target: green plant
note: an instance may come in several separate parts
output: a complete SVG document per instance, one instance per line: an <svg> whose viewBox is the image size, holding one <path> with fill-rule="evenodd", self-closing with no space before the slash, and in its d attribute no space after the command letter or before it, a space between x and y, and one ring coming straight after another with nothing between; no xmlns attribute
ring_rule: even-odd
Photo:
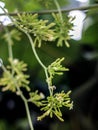
<svg viewBox="0 0 98 130"><path fill-rule="evenodd" d="M5 10L5 9L2 8L12 21L12 23L18 30L14 30L8 31L8 27L4 27L6 33L3 38L8 42L8 47L9 55L8 62L9 60L9 65L5 67L1 59L0 62L0 66L1 66L3 70L3 74L1 78L0 79L0 86L4 86L2 88L3 91L7 91L9 90L15 93L21 97L24 102L30 127L31 130L34 130L30 114L28 103L31 102L38 106L42 108L40 109L45 112L40 116L39 115L38 120L42 120L45 117L49 115L52 119L54 113L55 116L62 121L63 121L61 109L62 107L66 107L70 109L74 108L73 107L73 103L70 98L70 95L71 91L70 91L66 93L62 91L58 93L53 93L56 88L56 87L53 81L55 75L62 75L64 71L68 71L68 68L63 67L61 64L64 60L64 58L58 58L52 63L48 66L45 65L41 60L36 50L36 47L41 47L43 43L50 42L57 42L57 46L63 46L63 42L68 48L69 46L68 40L70 39L69 31L73 28L73 24L72 22L73 20L74 19L62 14L60 10L59 4L57 0L54 0L54 4L55 4L58 10L58 14L52 14L53 19L53 23L47 20L39 19L37 14L31 15L33 14L25 14L27 13L22 14L18 14L17 18L14 19L7 14ZM26 74L27 66L23 61L19 61L19 59L14 58L13 54L12 47L14 43L13 38L16 40L20 40L20 36L19 29L21 32L25 33L30 42L33 53L36 59L44 71L49 92L49 96L45 98L44 99L44 95L40 94L38 91L32 92L31 91L29 85L29 76L30 75ZM23 93L21 89L21 88L25 88L28 92L29 94L29 98L26 98Z"/></svg>

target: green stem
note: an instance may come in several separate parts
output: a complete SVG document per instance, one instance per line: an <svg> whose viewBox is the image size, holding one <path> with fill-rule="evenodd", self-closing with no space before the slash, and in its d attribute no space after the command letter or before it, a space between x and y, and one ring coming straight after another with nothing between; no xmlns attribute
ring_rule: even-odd
<svg viewBox="0 0 98 130"><path fill-rule="evenodd" d="M7 27L4 27L4 29L7 35L8 48L9 58L13 59L12 44L13 44L13 43L10 33ZM12 19L7 13L5 9L0 6L0 7L4 12L4 13L10 17ZM3 25L3 23L1 21L0 23Z"/></svg>
<svg viewBox="0 0 98 130"><path fill-rule="evenodd" d="M29 109L27 100L24 101L25 106L28 119L29 125L31 129L31 130L35 130L34 129L32 122L32 119L31 118Z"/></svg>
<svg viewBox="0 0 98 130"><path fill-rule="evenodd" d="M37 60L44 70L45 69L47 68L42 62L38 56L38 55L35 49L32 38L31 37L28 33L26 33L27 37L28 37L31 44L32 49Z"/></svg>
<svg viewBox="0 0 98 130"><path fill-rule="evenodd" d="M13 44L13 43L10 33L7 28L8 27L5 27L5 31L7 35L8 43L8 48L9 58L13 59L12 44Z"/></svg>
<svg viewBox="0 0 98 130"><path fill-rule="evenodd" d="M27 36L29 40L34 54L38 62L42 67L44 70L46 77L46 81L48 85L48 88L49 90L51 96L53 92L51 91L51 87L49 82L48 81L49 78L47 68L42 62L39 57L35 49L35 47L33 41L31 37L28 33L25 32L25 33Z"/></svg>
<svg viewBox="0 0 98 130"><path fill-rule="evenodd" d="M17 87L17 83L14 78L12 74L8 76L12 76L11 77L15 84L19 95L23 101L24 103L27 115L29 125L31 130L34 130L32 123L32 118L31 120L30 112L27 99L25 98L22 92L18 86ZM8 73L8 72L4 65L2 63L2 68L4 71L4 72Z"/></svg>
<svg viewBox="0 0 98 130"><path fill-rule="evenodd" d="M17 84L15 81L16 86L21 98L22 98L23 102L24 102L27 115L29 124L31 130L34 130L32 123L32 118L31 120L30 112L27 99L25 98L20 89L17 85ZM7 28L6 27L4 28L6 33L8 36L7 37L8 41L8 45L9 59L10 57L13 61L13 57L12 46L13 42L10 34ZM3 70L7 72L6 68L2 65ZM12 69L13 70L12 73L12 80L14 80L13 76L14 70ZM5 8L4 10L1 6L0 8L6 13ZM12 67L13 69L13 64ZM12 20L13 22L13 19Z"/></svg>
<svg viewBox="0 0 98 130"><path fill-rule="evenodd" d="M56 6L60 16L62 23L63 21L62 13L60 7L60 6L57 0L54 0L54 2Z"/></svg>
<svg viewBox="0 0 98 130"><path fill-rule="evenodd" d="M29 124L31 130L34 130L34 128L32 124L32 120L30 114L30 112L27 99L25 98L21 91L19 87L17 87L17 89L21 98L23 101L24 102L26 111Z"/></svg>
<svg viewBox="0 0 98 130"><path fill-rule="evenodd" d="M31 116L30 118L30 113L28 105L28 101L27 100L22 93L20 89L17 85L17 83L14 79L13 75L11 75L12 79L13 80L14 80L16 86L18 91L18 93L23 101L24 102L27 115L29 124L31 130L34 130L32 123ZM7 74L8 72L4 65L2 63L2 68ZM10 76L10 75L9 74L9 76Z"/></svg>

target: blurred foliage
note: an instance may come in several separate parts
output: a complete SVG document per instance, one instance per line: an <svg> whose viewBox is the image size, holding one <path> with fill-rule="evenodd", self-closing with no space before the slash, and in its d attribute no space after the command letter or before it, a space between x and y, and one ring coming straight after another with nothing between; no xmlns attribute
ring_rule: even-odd
<svg viewBox="0 0 98 130"><path fill-rule="evenodd" d="M96 20L96 24L95 22L89 27L88 28L84 33L83 31L83 36L82 41L83 43L92 44L92 46L97 46L98 48L97 40L98 42L98 29L97 31L98 26L98 22Z"/></svg>
<svg viewBox="0 0 98 130"><path fill-rule="evenodd" d="M10 125L10 123L9 123L5 120L0 120L0 130L27 130L28 128L27 119L23 118L25 119L21 119L17 121L14 123L12 124L14 125Z"/></svg>
<svg viewBox="0 0 98 130"><path fill-rule="evenodd" d="M29 1L23 0L16 1L6 0L1 0L5 2L6 6L6 8L10 11L8 12L12 11L10 12L19 11L32 11L41 9L41 7L39 3L37 1L33 0L27 0ZM10 7L10 5L11 5L11 6Z"/></svg>
<svg viewBox="0 0 98 130"><path fill-rule="evenodd" d="M11 37L12 38L11 45L15 44L13 43L13 39L17 41L20 41L21 39L21 34L18 30L14 29L10 31ZM9 41L9 34L7 33L5 33L2 38L3 39L7 42Z"/></svg>
<svg viewBox="0 0 98 130"><path fill-rule="evenodd" d="M37 0L42 6L47 8L50 9L55 9L56 7L54 0L46 0L48 1L44 0ZM70 2L67 0L59 0L58 2L60 6L62 6L68 4Z"/></svg>
<svg viewBox="0 0 98 130"><path fill-rule="evenodd" d="M52 9L56 8L55 3L54 5L54 0L47 0L49 1L43 0L35 0L37 1L33 0L27 0L29 1L24 0L14 1L13 2L10 0L1 0L5 2L6 6L7 9L12 12L15 11L29 11L42 10L43 8L46 9L44 8ZM68 4L68 0L59 0L59 4L62 6Z"/></svg>
<svg viewBox="0 0 98 130"><path fill-rule="evenodd" d="M98 49L98 43L97 45L98 39L98 9L97 8L89 11L88 11L86 15L87 15L85 20L84 21L83 31L82 38L80 42L86 44L90 45L95 48L96 46L97 48L95 49Z"/></svg>
<svg viewBox="0 0 98 130"><path fill-rule="evenodd" d="M9 59L10 65L6 66L8 67L6 68L3 67L4 71L2 78L0 78L0 85L2 86L6 86L4 87L3 87L3 91L5 91L9 90L13 92L16 92L17 91L17 87L23 87L27 89L28 92L30 90L29 85L28 87L29 81L27 80L29 77L29 76L23 73L27 70L27 63L26 65L23 61L19 61L18 59L11 60L13 59Z"/></svg>
<svg viewBox="0 0 98 130"><path fill-rule="evenodd" d="M92 48L94 48L97 54L98 54L98 9L89 11L88 10L87 17L84 21L83 33L82 38L80 41L76 41L72 40L69 41L70 45L70 49L66 47L62 47L62 48L55 47L55 44L45 44L40 48L41 49L37 48L38 54L39 54L42 61L47 65L49 64L57 58L62 56L65 57L64 64L64 66L73 66L77 62L81 61L81 48L83 45L87 45ZM35 79L39 79L39 77L42 79L44 79L44 75L41 68L38 64L32 52L30 45L29 45L25 35L23 34L21 34L21 40L17 42L16 41L14 38L14 43L15 43L13 47L14 55L14 57L21 59L19 60L24 60L25 62L29 64L29 69L28 71L30 72L32 83ZM44 3L43 5L42 0L40 4L39 5L38 1L30 0L26 1L22 0L16 1L8 0L4 0L6 4L6 9L7 7L9 11L30 11L41 10L46 8ZM7 48L6 43L3 36L4 34L3 29L1 29L0 32L0 56L3 60L4 63L7 64L8 49ZM59 123L56 122L56 124L52 123L51 130L57 130L61 129L64 130L65 128L69 130L72 129L66 123L62 126L58 126ZM0 121L0 130L13 130L6 122L2 121ZM58 79L57 77L56 81L57 83L61 82L62 79L60 78ZM48 9L50 5L53 10L55 8L52 3L52 5L51 5L48 4ZM97 0L91 0L91 4L92 4L96 1L97 3ZM13 26L14 27L9 27L9 31L10 30L15 27ZM23 128L21 125L20 127L21 129L25 129L27 127ZM14 127L13 125L14 129L18 130L19 129ZM89 21L88 20L89 17L91 20L91 22ZM62 1L60 1L61 3L61 5L63 5ZM86 75L82 75L82 79L84 76ZM23 120L23 126L25 123L24 122ZM78 82L76 79L74 80L77 82ZM76 67L79 68L80 66ZM66 75L65 73L64 77ZM20 44L15 44L18 43ZM31 61L32 58L32 63ZM65 79L64 82L65 84ZM18 128L18 123L17 126ZM40 17L42 17L41 15ZM13 31L12 33L14 33ZM22 48L22 52L21 50ZM88 60L87 58L86 60ZM77 123L76 121L75 123ZM46 57L48 58L45 58ZM86 71L85 72L86 74ZM21 121L20 122L21 124Z"/></svg>

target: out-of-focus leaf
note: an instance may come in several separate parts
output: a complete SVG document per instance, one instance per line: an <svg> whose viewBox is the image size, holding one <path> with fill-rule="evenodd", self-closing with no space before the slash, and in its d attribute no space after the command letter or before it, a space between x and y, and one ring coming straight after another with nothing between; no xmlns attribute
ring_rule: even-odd
<svg viewBox="0 0 98 130"><path fill-rule="evenodd" d="M6 7L9 11L18 11L16 10L21 11L29 11L38 10L42 7L41 6L36 0L24 0L26 1L22 0L12 0L14 1L10 0L4 0Z"/></svg>
<svg viewBox="0 0 98 130"><path fill-rule="evenodd" d="M93 17L93 20L98 21L98 8L94 8L96 9L89 10L87 13L87 17Z"/></svg>
<svg viewBox="0 0 98 130"><path fill-rule="evenodd" d="M45 9L45 7L49 9L53 9L57 8L55 4L54 0L36 0L42 5ZM67 0L57 0L60 6L63 6L69 3L69 1Z"/></svg>
<svg viewBox="0 0 98 130"><path fill-rule="evenodd" d="M87 29L87 30L83 32L83 37L81 41L84 43L93 44L98 44L97 41L98 43L98 22L97 22L93 24Z"/></svg>

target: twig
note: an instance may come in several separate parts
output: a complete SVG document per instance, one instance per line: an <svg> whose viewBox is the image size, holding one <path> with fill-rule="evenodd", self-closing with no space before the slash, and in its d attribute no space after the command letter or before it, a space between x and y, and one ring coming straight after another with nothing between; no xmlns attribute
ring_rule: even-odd
<svg viewBox="0 0 98 130"><path fill-rule="evenodd" d="M58 10L44 10L42 11L38 11L24 12L20 12L12 13L8 13L8 15L13 16L17 16L19 13L20 15L24 13L30 14L33 14L38 13L36 14L43 15L53 13L58 13ZM97 9L96 8L98 9L98 4L92 4L94 5L80 7L68 9L64 8L66 9L61 9L61 12L64 13L65 13L76 10L81 10L85 11L93 9ZM5 15L7 14L5 13L0 13L0 16Z"/></svg>

